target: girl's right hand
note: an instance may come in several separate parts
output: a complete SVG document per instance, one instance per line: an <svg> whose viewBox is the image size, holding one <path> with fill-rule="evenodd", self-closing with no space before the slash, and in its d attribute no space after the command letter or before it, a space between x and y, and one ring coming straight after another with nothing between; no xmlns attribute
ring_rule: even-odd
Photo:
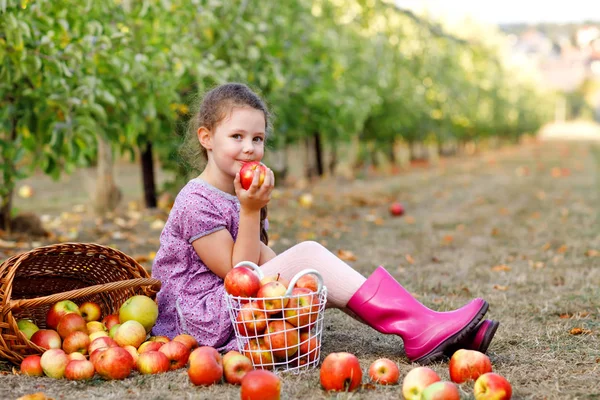
<svg viewBox="0 0 600 400"><path fill-rule="evenodd" d="M259 187L260 170L255 170L251 186L246 190L241 186L240 173L237 173L234 180L234 184L235 192L240 202L241 208L250 211L258 211L269 203L274 186L275 180L273 171L267 166L263 183Z"/></svg>

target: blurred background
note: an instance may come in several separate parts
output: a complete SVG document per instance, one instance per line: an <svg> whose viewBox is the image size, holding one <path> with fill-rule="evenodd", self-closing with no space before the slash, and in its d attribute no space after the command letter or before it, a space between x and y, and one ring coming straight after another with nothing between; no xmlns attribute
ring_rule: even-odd
<svg viewBox="0 0 600 400"><path fill-rule="evenodd" d="M86 210L101 216L121 208L152 209L170 203L179 189L198 169L182 163L177 150L202 93L217 84L232 81L246 82L267 100L275 117L266 163L276 171L279 186L306 188L314 179L356 179L379 173L392 174L416 164L436 164L441 157L461 156L538 137L551 138L579 135L590 139L600 135L594 121L600 120L600 24L591 19L599 15L600 5L582 1L548 3L507 1L496 3L470 1L314 0L261 1L255 0L127 0L88 1L46 0L0 0L0 228L8 232L14 219L22 212L43 213Z"/></svg>

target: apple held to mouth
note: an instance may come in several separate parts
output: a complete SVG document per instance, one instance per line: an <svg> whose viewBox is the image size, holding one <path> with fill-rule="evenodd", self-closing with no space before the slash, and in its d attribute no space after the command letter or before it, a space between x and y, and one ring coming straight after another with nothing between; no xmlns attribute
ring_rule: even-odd
<svg viewBox="0 0 600 400"><path fill-rule="evenodd" d="M257 161L252 161L244 164L240 170L240 181L241 185L245 190L249 189L253 181L256 169L260 172L258 185L260 186L263 184L267 170L265 165Z"/></svg>

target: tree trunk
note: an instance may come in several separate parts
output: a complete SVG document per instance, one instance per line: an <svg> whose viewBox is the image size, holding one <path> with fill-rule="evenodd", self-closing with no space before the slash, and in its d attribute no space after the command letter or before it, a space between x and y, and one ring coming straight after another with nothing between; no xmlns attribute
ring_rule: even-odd
<svg viewBox="0 0 600 400"><path fill-rule="evenodd" d="M10 189L9 190L4 198L1 199L2 201L0 205L0 229L5 229L9 234L11 231L11 216L14 188L14 161L10 159L1 161L8 164L6 167L10 172L4 176L10 181L3 181L3 184ZM12 117L11 124L10 143L14 143L17 138L17 133L18 117Z"/></svg>
<svg viewBox="0 0 600 400"><path fill-rule="evenodd" d="M324 175L324 171L323 152L321 140L321 136L319 132L315 132L314 135L314 141L316 161L316 167L318 176L322 177Z"/></svg>
<svg viewBox="0 0 600 400"><path fill-rule="evenodd" d="M154 167L153 156L153 150L152 143L148 142L141 154L141 158L140 159L141 163L145 204L146 208L157 208L157 202Z"/></svg>
<svg viewBox="0 0 600 400"><path fill-rule="evenodd" d="M113 159L112 150L110 144L106 139L99 135L98 138L98 161L97 168L96 191L94 206L95 210L98 215L103 215L115 209L119 203L122 197L122 193L117 187L114 181L113 164Z"/></svg>
<svg viewBox="0 0 600 400"><path fill-rule="evenodd" d="M331 175L333 176L335 172L338 162L338 155L337 150L338 146L334 145L333 145L331 149L331 155L328 168Z"/></svg>

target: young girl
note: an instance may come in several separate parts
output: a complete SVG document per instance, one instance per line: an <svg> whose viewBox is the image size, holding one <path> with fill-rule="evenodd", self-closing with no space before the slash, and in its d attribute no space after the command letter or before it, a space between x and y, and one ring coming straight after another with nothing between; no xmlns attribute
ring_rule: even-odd
<svg viewBox="0 0 600 400"><path fill-rule="evenodd" d="M425 363L435 360L459 347L473 348L485 352L498 326L496 321L480 321L489 306L483 299L475 299L460 309L449 312L434 312L418 302L384 268L378 267L367 279L316 242L302 242L277 256L267 245L266 210L275 182L273 172L268 169L263 184L259 186L259 171L255 172L252 184L246 191L241 187L239 171L245 162L262 160L270 127L270 115L263 101L244 84L228 83L217 87L206 94L197 114L192 120L185 143L190 161L199 163L203 157L206 164L201 174L187 183L178 195L160 237L161 244L151 274L163 283L157 296L159 315L152 334L171 337L183 333L192 334L199 343L225 351L235 348L234 334L225 303L223 278L232 267L243 260L259 264L267 276L279 273L288 280L302 269L313 268L320 272L328 289L328 306L341 309L382 333L399 335L403 340L406 355L411 361Z"/></svg>

